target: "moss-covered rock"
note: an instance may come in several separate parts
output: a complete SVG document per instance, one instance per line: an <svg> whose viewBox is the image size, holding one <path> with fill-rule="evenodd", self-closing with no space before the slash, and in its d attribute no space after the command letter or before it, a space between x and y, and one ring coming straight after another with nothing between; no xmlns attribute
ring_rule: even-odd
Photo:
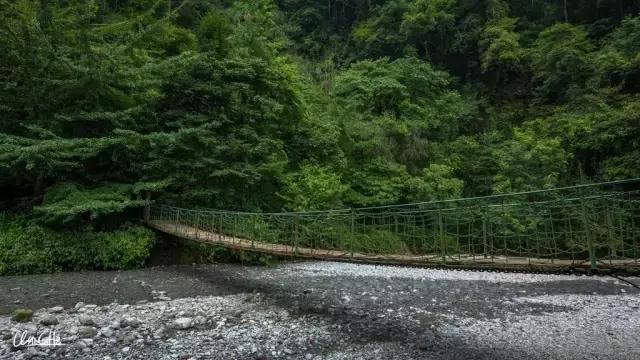
<svg viewBox="0 0 640 360"><path fill-rule="evenodd" d="M33 316L33 311L29 309L18 309L13 312L12 317L12 321L19 322L27 322L31 320Z"/></svg>

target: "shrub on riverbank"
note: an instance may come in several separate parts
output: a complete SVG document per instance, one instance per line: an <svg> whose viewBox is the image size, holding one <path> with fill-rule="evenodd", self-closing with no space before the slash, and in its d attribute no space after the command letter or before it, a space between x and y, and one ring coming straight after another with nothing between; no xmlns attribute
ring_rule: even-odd
<svg viewBox="0 0 640 360"><path fill-rule="evenodd" d="M24 218L0 214L0 275L44 273L64 271L72 271L96 269L103 270L136 268L144 265L149 256L155 237L153 232L141 226L127 225L113 231L93 231L89 229L69 231L57 231L35 224Z"/></svg>

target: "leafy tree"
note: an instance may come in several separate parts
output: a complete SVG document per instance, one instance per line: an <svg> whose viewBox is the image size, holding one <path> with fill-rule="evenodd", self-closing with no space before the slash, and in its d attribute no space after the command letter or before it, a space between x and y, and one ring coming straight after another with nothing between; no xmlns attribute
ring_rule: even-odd
<svg viewBox="0 0 640 360"><path fill-rule="evenodd" d="M411 2L402 22L401 29L413 42L423 50L425 56L429 59L433 44L440 44L440 50L446 45L446 33L453 27L456 17L454 12L455 0L416 0Z"/></svg>
<svg viewBox="0 0 640 360"><path fill-rule="evenodd" d="M515 25L517 19L513 18L504 17L489 23L484 30L483 37L481 44L483 51L481 59L481 67L483 72L494 71L499 80L500 75L504 76L510 73L518 73L523 71L525 60L525 51L520 47L519 40L519 34L514 31Z"/></svg>
<svg viewBox="0 0 640 360"><path fill-rule="evenodd" d="M287 201L288 206L294 210L320 210L340 208L342 205L341 200L347 188L341 181L340 176L327 168L316 165L303 165L299 172L291 174L285 181L284 188L282 195Z"/></svg>
<svg viewBox="0 0 640 360"><path fill-rule="evenodd" d="M430 160L429 152L431 143L449 141L457 135L459 122L466 116L470 108L457 93L449 88L451 79L444 73L434 70L429 64L414 58L404 58L393 61L383 60L358 62L337 79L334 93L338 98L345 117L343 128L349 144L347 150L351 171L351 189L362 196L352 194L349 201L363 201L355 204L368 204L400 201L408 198L406 182L413 176L420 176ZM396 178L388 181L382 180L383 176Z"/></svg>
<svg viewBox="0 0 640 360"><path fill-rule="evenodd" d="M222 14L214 10L208 12L198 25L197 31L197 35L201 50L206 51L211 51L220 56L224 56L227 55L231 47L231 45L228 38L232 33L231 25L226 17Z"/></svg>
<svg viewBox="0 0 640 360"><path fill-rule="evenodd" d="M581 28L565 23L558 23L542 31L537 39L531 52L534 80L539 84L537 89L540 96L546 99L556 98L567 99L569 95L579 95L584 89L586 82L592 71L589 59L589 54L593 48L586 32Z"/></svg>
<svg viewBox="0 0 640 360"><path fill-rule="evenodd" d="M640 17L630 17L623 20L618 28L610 34L606 45L599 51L595 60L595 65L600 82L604 86L622 86L626 91L637 93L640 89L638 86L638 80L640 80Z"/></svg>
<svg viewBox="0 0 640 360"><path fill-rule="evenodd" d="M423 170L423 175L412 179L410 186L410 190L408 200L413 201L426 201L450 199L461 198L464 184L463 180L456 178L452 167L445 165L433 163Z"/></svg>
<svg viewBox="0 0 640 360"><path fill-rule="evenodd" d="M245 210L318 209L389 204L536 189L593 180L619 179L639 176L640 55L640 4L636 1L579 1L331 0L187 1L145 0L91 1L0 0L0 208L26 214L23 221L57 229L68 252L49 256L67 257L69 266L39 256L10 271L87 267L78 250L105 255L97 249L70 245L69 237L105 242L105 252L121 245L140 255L126 264L140 263L150 242L136 243L120 225L137 215L147 196L165 203ZM360 249L390 237L403 249L400 238L387 232L356 239ZM5 247L28 253L30 241L11 235L25 246ZM105 256L98 267L117 267L117 261ZM12 226L12 233L29 225Z"/></svg>
<svg viewBox="0 0 640 360"><path fill-rule="evenodd" d="M567 171L571 156L561 146L560 139L543 137L539 136L540 132L535 123L530 123L521 128L514 130L513 139L509 140L494 150L493 155L497 161L499 170L494 179L494 190L498 193L504 193L558 187Z"/></svg>

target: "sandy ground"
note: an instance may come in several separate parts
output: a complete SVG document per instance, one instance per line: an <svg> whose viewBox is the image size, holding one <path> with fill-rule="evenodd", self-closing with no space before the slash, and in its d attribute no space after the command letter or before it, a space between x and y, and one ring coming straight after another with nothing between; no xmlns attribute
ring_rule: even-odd
<svg viewBox="0 0 640 360"><path fill-rule="evenodd" d="M640 359L640 291L624 282L608 277L436 270L323 262L284 263L274 268L248 267L228 265L161 267L119 272L92 272L6 277L0 277L0 313L1 359L46 358L96 359L374 359ZM35 336L49 329L56 332L62 345L53 347L13 346L13 335L24 332ZM35 309L34 319L26 323L12 322L8 314L16 308ZM58 325L41 325L54 317ZM639 278L628 278L631 282L640 283Z"/></svg>

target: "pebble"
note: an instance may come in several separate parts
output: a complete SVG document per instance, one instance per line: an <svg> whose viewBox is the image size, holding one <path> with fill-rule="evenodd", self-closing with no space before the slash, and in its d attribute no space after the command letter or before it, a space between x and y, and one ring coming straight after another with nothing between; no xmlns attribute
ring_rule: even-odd
<svg viewBox="0 0 640 360"><path fill-rule="evenodd" d="M80 315L82 316L79 316L78 320L81 325L90 326L95 325L94 319L89 316L85 315Z"/></svg>
<svg viewBox="0 0 640 360"><path fill-rule="evenodd" d="M630 287L624 295L614 286L615 295L586 295L599 286L580 285L586 289L579 294L567 294L566 282L551 295L544 295L545 282L542 278L516 285L505 278L539 275L474 273L462 276L448 271L413 269L415 276L400 268L358 265L365 276L352 274L353 264L311 263L285 264L273 269L257 268L243 269L241 273L251 281L273 285L273 296L245 293L217 296L203 296L137 304L81 305L77 309L83 311L43 309L35 313L35 320L55 313L60 322L55 328L66 346L42 350L50 358L159 360L194 359L302 359L306 360L387 359L436 358L443 353L448 358L473 357L473 347L456 348L455 344L484 344L499 358L587 358L594 353L605 359L621 353L633 358L640 346L640 321L638 292ZM0 337L21 329L35 335L44 328L34 323L10 323L7 316L0 316ZM6 341L0 341L0 360L29 360L34 350L8 348ZM550 286L558 287L553 276L545 275L550 281ZM518 340L516 352L511 352L515 335ZM385 269L384 275L374 276L378 269ZM471 278L457 283L456 276ZM156 298L167 296L158 292Z"/></svg>
<svg viewBox="0 0 640 360"><path fill-rule="evenodd" d="M193 325L193 321L191 318L187 317L183 317L176 319L173 324L175 328L180 329L187 329L192 327Z"/></svg>
<svg viewBox="0 0 640 360"><path fill-rule="evenodd" d="M83 338L92 338L96 336L97 336L97 330L94 328L89 326L85 326L78 329L78 335Z"/></svg>
<svg viewBox="0 0 640 360"><path fill-rule="evenodd" d="M53 325L57 325L59 322L56 316L55 316L51 314L45 314L40 320L40 324L47 326Z"/></svg>
<svg viewBox="0 0 640 360"><path fill-rule="evenodd" d="M133 343L136 339L137 338L135 334L128 334L124 336L123 341L125 344L129 344Z"/></svg>
<svg viewBox="0 0 640 360"><path fill-rule="evenodd" d="M136 328L140 326L140 320L134 317L126 317L120 320L120 327L124 327L124 328L128 327L132 328Z"/></svg>
<svg viewBox="0 0 640 360"><path fill-rule="evenodd" d="M109 327L104 327L100 329L100 334L105 337L109 338L109 337L113 336L114 331Z"/></svg>

